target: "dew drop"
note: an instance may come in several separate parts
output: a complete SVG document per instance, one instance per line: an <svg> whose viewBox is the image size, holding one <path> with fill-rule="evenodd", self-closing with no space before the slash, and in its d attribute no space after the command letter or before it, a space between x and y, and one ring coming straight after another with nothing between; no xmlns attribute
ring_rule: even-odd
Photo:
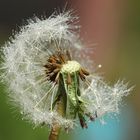
<svg viewBox="0 0 140 140"><path fill-rule="evenodd" d="M98 68L101 68L103 66L100 64L99 63Z"/></svg>

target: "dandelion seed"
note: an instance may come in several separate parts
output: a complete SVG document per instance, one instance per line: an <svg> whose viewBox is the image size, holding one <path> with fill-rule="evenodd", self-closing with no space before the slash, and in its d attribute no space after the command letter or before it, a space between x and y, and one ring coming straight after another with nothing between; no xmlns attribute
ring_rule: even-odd
<svg viewBox="0 0 140 140"><path fill-rule="evenodd" d="M3 62L1 68L3 72L2 78L8 86L11 99L18 105L25 119L31 120L36 125L44 124L48 125L52 128L49 140L57 139L60 128L64 128L67 131L75 126L78 117L82 128L87 128L87 120L96 120L96 118L101 118L104 114L113 112L118 114L119 110L119 105L122 97L128 95L132 88L127 89L127 85L120 81L118 81L113 87L106 84L101 77L93 75L94 69L92 66L93 62L83 51L85 49L76 32L77 26L73 24L77 18L72 16L70 11L59 15L53 15L47 19L40 19L36 17L34 20L29 20L27 25L21 28L19 33L16 34L2 49L3 55L2 53ZM98 65L99 69L102 65Z"/></svg>

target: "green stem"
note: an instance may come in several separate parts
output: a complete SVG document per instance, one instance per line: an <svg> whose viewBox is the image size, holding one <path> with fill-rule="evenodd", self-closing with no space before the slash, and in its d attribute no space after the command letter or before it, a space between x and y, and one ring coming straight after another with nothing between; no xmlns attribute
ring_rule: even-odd
<svg viewBox="0 0 140 140"><path fill-rule="evenodd" d="M63 80L61 76L60 75L59 84L58 90L57 94L56 99L54 102L53 108L55 107L58 114L63 117L65 116L66 108L66 95L63 83ZM57 123L59 122L55 122L55 119L49 136L49 140L58 140L61 128L61 126Z"/></svg>

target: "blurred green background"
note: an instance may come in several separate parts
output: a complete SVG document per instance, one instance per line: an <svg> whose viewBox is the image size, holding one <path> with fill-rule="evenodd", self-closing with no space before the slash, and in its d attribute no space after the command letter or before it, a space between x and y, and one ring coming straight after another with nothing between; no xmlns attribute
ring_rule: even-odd
<svg viewBox="0 0 140 140"><path fill-rule="evenodd" d="M55 8L63 9L63 8L67 2L67 9L71 8L75 10L80 17L80 24L82 25L81 34L87 43L88 42L97 43L93 58L97 64L102 64L103 67L98 72L104 72L105 79L112 82L120 78L124 78L128 81L130 81L130 85L136 85L131 95L130 95L123 100L128 105L121 107L121 114L117 118L119 119L113 119L106 116L105 117L107 124L105 125L100 124L98 120L94 123L89 124L89 129L83 130L79 127L74 131L69 134L62 133L60 139L67 140L73 139L74 140L106 140L140 140L140 132L139 134L140 126L140 73L139 75L140 69L140 1L136 0L105 0L107 1L99 0L89 0L85 1L75 0L69 0L68 2L64 0L12 0L0 0L0 45L4 44L12 34L13 30L19 30L19 26L23 25L26 19L33 17L34 14L38 16L45 15L47 17L53 12ZM32 129L35 127L27 122L23 121L18 109L11 106L7 96L7 94L2 85L0 85L0 140L43 140L48 139L48 129L44 127L42 128L38 128Z"/></svg>

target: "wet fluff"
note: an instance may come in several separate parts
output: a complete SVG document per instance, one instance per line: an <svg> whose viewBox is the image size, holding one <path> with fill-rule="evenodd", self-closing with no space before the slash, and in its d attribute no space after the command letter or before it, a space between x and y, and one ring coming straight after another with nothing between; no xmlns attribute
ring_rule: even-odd
<svg viewBox="0 0 140 140"><path fill-rule="evenodd" d="M119 113L119 105L121 101L123 96L127 96L131 89L127 89L127 84L124 84L121 80L112 86L110 86L104 82L103 78L99 77L94 74L93 60L90 59L86 54L84 55L85 49L86 49L80 40L78 35L75 31L79 28L76 24L77 17L72 16L70 12L66 12L58 15L52 15L47 19L43 18L43 19L36 18L28 20L28 24L22 27L19 32L14 35L10 41L5 44L2 48L2 58L3 60L1 69L3 69L3 73L2 78L7 85L9 89L9 95L13 102L20 108L24 118L32 121L36 125L45 124L51 126L53 125L54 120L61 126L65 128L73 128L76 123L78 117L79 118L81 126L86 129L86 120L96 120L96 118L100 118L107 113ZM61 96L61 93L58 93L58 90L64 92L66 101L65 106L65 115L59 115L56 108L57 102Z"/></svg>

